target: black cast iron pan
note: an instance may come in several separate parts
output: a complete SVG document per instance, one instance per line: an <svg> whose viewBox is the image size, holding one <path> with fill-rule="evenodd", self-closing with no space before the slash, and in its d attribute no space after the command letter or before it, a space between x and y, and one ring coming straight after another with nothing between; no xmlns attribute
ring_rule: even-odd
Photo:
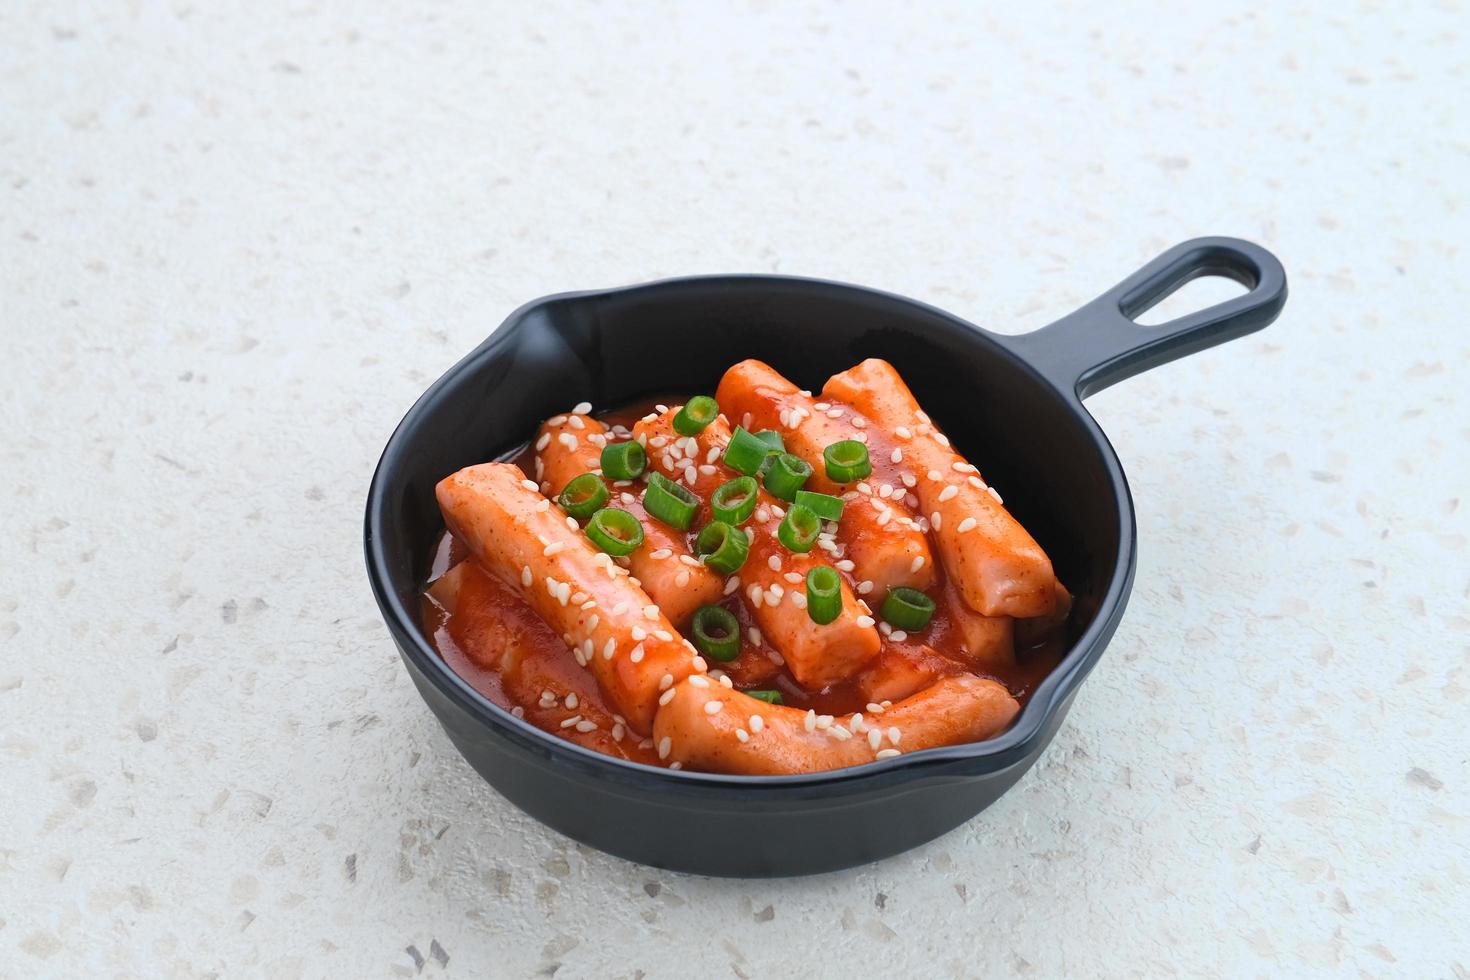
<svg viewBox="0 0 1470 980"><path fill-rule="evenodd" d="M872 861L928 841L977 814L1017 781L1048 744L1119 623L1136 566L1133 505L1119 461L1080 399L1138 372L1265 327L1277 317L1288 295L1284 270L1271 253L1241 240L1204 237L1172 248L1090 303L1041 330L1018 336L999 336L916 301L852 285L788 277L745 275L683 278L618 289L557 295L525 305L419 398L389 440L367 495L365 544L368 572L378 604L413 681L460 752L489 783L522 809L573 839L641 863L711 875L772 876L820 872ZM614 760L543 733L489 702L445 665L421 631L418 609L432 543L443 527L432 489L444 475L522 446L541 420L583 400L611 408L656 391L712 392L726 367L749 356L763 359L804 387L819 389L826 378L872 355L894 362L930 415L1003 493L1009 508L1045 548L1077 601L1069 653L1032 696L1010 730L991 741L932 749L848 769L799 776L746 777L667 770ZM1247 286L1246 294L1156 327L1139 327L1133 319L1192 278L1227 276Z"/></svg>

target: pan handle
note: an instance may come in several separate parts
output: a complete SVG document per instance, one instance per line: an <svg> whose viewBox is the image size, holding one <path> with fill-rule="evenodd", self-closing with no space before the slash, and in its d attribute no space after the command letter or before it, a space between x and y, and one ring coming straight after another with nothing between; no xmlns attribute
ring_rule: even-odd
<svg viewBox="0 0 1470 980"><path fill-rule="evenodd" d="M1057 386L1081 399L1150 368L1264 328L1277 318L1287 298L1285 269L1272 253L1252 243L1227 237L1208 237L1187 241L1171 248L1097 298L1050 325L1027 334L1006 337L1002 340ZM1156 326L1140 326L1135 319L1191 280L1210 275L1229 277L1247 287L1248 293Z"/></svg>

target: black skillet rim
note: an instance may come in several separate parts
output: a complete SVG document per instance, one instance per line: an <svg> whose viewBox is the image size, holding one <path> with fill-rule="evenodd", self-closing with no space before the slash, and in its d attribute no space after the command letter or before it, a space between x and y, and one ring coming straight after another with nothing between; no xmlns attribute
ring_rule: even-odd
<svg viewBox="0 0 1470 980"><path fill-rule="evenodd" d="M851 283L796 276L733 274L677 277L610 289L565 292L535 299L514 310L487 339L443 374L417 399L390 436L370 483L364 522L364 541L369 577L377 603L399 647L438 688L495 733L596 778L618 777L651 788L722 791L764 788L773 791L836 787L877 777L972 776L1002 770L1024 759L1038 741L1047 737L1047 725L1089 673L1121 619L1131 587L1136 561L1136 528L1131 495L1120 462L1106 436L1075 394L1060 389L998 336L934 306L904 296ZM442 391L475 370L521 327L531 310L555 303L658 290L691 283L739 288L768 284L862 294L917 309L963 329L1055 395L1091 435L1102 457L1114 494L1121 541L1109 581L1092 622L1071 645L1060 662L1037 687L1010 728L990 740L927 749L885 760L810 774L755 776L675 770L618 759L558 738L512 715L475 690L429 644L417 615L402 604L390 586L383 535L374 532L385 525L384 490L388 477L413 449L406 433ZM982 763L968 773L943 763Z"/></svg>

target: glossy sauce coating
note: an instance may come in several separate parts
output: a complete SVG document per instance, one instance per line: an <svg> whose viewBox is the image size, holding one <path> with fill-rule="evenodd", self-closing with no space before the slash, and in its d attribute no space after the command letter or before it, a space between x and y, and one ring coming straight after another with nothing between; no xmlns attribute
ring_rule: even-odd
<svg viewBox="0 0 1470 980"><path fill-rule="evenodd" d="M656 765L689 760L691 768L763 772L759 754L736 766L722 748L714 760L700 756L697 740L683 740L661 757L648 714L638 720L636 733L625 717L609 711L594 679L558 635L519 594L479 568L463 544L446 531L433 555L424 602L425 629L452 668L490 699L546 731L609 754ZM843 718L881 706L887 712L946 678L987 677L999 682L1021 704L1057 663L1065 648L1061 629L1021 631L1029 646L1011 653L1014 632L1010 618L977 616L948 581L942 563L934 562L928 590L938 603L935 617L920 639L884 631L876 654L851 675L817 690L800 685L772 642L752 643L756 619L743 590L717 599L740 621L743 643L739 657L729 662L708 661L714 685L730 692L759 689L780 691L787 709ZM619 426L632 431L645 416L662 414L683 399L647 400L597 417L597 431ZM874 757L845 749L805 756L807 762L776 756L783 772L852 764ZM539 466L535 439L510 459L529 475L536 474L547 493L550 474ZM660 532L692 547L693 532L678 532L659 524ZM694 523L695 530L707 519L709 486L699 489L704 514ZM969 737L989 737L983 721L975 719ZM752 710L750 699L741 698L729 717ZM591 460L589 456L555 475L562 481L576 475L569 470ZM614 501L649 523L641 508ZM868 437L875 453L882 450L882 435ZM714 486L734 475L721 471ZM672 728L677 711L669 711L668 727ZM920 747L918 735L904 749ZM673 684L685 691L688 681Z"/></svg>

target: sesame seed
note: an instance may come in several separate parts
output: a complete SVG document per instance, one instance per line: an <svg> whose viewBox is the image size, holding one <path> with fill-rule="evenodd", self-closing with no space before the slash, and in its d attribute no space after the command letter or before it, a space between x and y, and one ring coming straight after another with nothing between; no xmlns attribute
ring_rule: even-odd
<svg viewBox="0 0 1470 980"><path fill-rule="evenodd" d="M875 583L870 580L864 580L858 584L856 591L860 595L866 595L873 591Z"/></svg>
<svg viewBox="0 0 1470 980"><path fill-rule="evenodd" d="M887 483L883 483L880 487L878 494L880 499L885 499L890 498L893 494L893 489L891 485Z"/></svg>
<svg viewBox="0 0 1470 980"><path fill-rule="evenodd" d="M733 683L730 677L722 672L719 672L718 677L719 683L724 687L728 689L733 689Z"/></svg>
<svg viewBox="0 0 1470 980"><path fill-rule="evenodd" d="M840 571L851 572L854 570L855 566L851 560L843 559L834 563L834 567Z"/></svg>
<svg viewBox="0 0 1470 980"><path fill-rule="evenodd" d="M584 401L579 403L572 409L572 413L576 415L585 415L590 413L592 409L592 405L588 402Z"/></svg>
<svg viewBox="0 0 1470 980"><path fill-rule="evenodd" d="M871 702L866 705L866 710L871 713L877 714L881 713L885 710L882 705L874 702Z"/></svg>
<svg viewBox="0 0 1470 980"><path fill-rule="evenodd" d="M670 763L668 769L677 771L682 769L682 762L677 761Z"/></svg>
<svg viewBox="0 0 1470 980"><path fill-rule="evenodd" d="M873 495L872 487L865 481L857 483L857 488L858 492L867 495Z"/></svg>
<svg viewBox="0 0 1470 980"><path fill-rule="evenodd" d="M610 638L604 647L603 652L603 656L604 660L611 660L615 654L616 650L616 638Z"/></svg>
<svg viewBox="0 0 1470 980"><path fill-rule="evenodd" d="M883 734L879 729L874 728L869 730L867 736L868 742L872 750L877 751L882 744Z"/></svg>
<svg viewBox="0 0 1470 980"><path fill-rule="evenodd" d="M662 629L657 629L652 632L652 634L655 638L665 642L672 642L673 636L670 632Z"/></svg>
<svg viewBox="0 0 1470 980"><path fill-rule="evenodd" d="M711 446L705 456L705 463L712 464L720 455L721 451L721 447L717 446Z"/></svg>
<svg viewBox="0 0 1470 980"><path fill-rule="evenodd" d="M709 682L707 678L699 675L693 675L688 678L688 682L695 687L704 688L708 688Z"/></svg>
<svg viewBox="0 0 1470 980"><path fill-rule="evenodd" d="M659 607L655 604L649 604L644 606L642 611L645 618L651 621L657 621L659 617Z"/></svg>
<svg viewBox="0 0 1470 980"><path fill-rule="evenodd" d="M585 429L585 421L578 416L574 415L568 419L569 425L573 428L579 430Z"/></svg>
<svg viewBox="0 0 1470 980"><path fill-rule="evenodd" d="M956 461L951 464L951 468L956 472L965 473L969 471L969 465L962 461Z"/></svg>
<svg viewBox="0 0 1470 980"><path fill-rule="evenodd" d="M558 541L547 545L543 550L543 556L550 557L565 549L565 542Z"/></svg>
<svg viewBox="0 0 1470 980"><path fill-rule="evenodd" d="M901 448L895 448L890 456L891 462L896 463L902 462L903 456Z"/></svg>
<svg viewBox="0 0 1470 980"><path fill-rule="evenodd" d="M530 587L533 581L533 577L529 566L523 566L521 576L521 580L523 587Z"/></svg>
<svg viewBox="0 0 1470 980"><path fill-rule="evenodd" d="M761 645L763 641L763 635L758 627L752 626L749 632L752 643L757 646Z"/></svg>
<svg viewBox="0 0 1470 980"><path fill-rule="evenodd" d="M783 577L788 583L795 585L801 584L802 580L802 576L796 572L786 572Z"/></svg>
<svg viewBox="0 0 1470 980"><path fill-rule="evenodd" d="M580 608L585 611L595 608L597 604L595 600L589 599L581 604Z"/></svg>
<svg viewBox="0 0 1470 980"><path fill-rule="evenodd" d="M525 713L523 707L518 705L511 708L511 714L518 719L523 719Z"/></svg>
<svg viewBox="0 0 1470 980"><path fill-rule="evenodd" d="M550 499L541 499L536 506L536 511L539 513L543 513L550 509L551 503Z"/></svg>
<svg viewBox="0 0 1470 980"><path fill-rule="evenodd" d="M581 715L574 715L560 722L559 727L565 729L575 725L582 720Z"/></svg>
<svg viewBox="0 0 1470 980"><path fill-rule="evenodd" d="M773 504L768 506L771 513L776 519L782 519L785 515L785 510L777 505Z"/></svg>
<svg viewBox="0 0 1470 980"><path fill-rule="evenodd" d="M930 516L930 523L934 531L938 532L941 528L941 516L939 512L935 511Z"/></svg>
<svg viewBox="0 0 1470 980"><path fill-rule="evenodd" d="M967 517L958 524L957 532L962 534L972 530L976 525L976 520L971 517Z"/></svg>
<svg viewBox="0 0 1470 980"><path fill-rule="evenodd" d="M642 643L638 643L630 652L630 661L633 663L639 663L643 660L645 651Z"/></svg>
<svg viewBox="0 0 1470 980"><path fill-rule="evenodd" d="M807 598L804 593L796 592L791 593L791 601L798 609L806 609L808 604Z"/></svg>
<svg viewBox="0 0 1470 980"><path fill-rule="evenodd" d="M833 419L839 418L844 414L844 410L841 408L833 408L826 413L828 418Z"/></svg>
<svg viewBox="0 0 1470 980"><path fill-rule="evenodd" d="M809 732L815 731L817 724L817 717L814 710L809 709L804 719L804 727Z"/></svg>
<svg viewBox="0 0 1470 980"><path fill-rule="evenodd" d="M587 627L588 631L595 631L600 621L600 617L594 613L588 618Z"/></svg>
<svg viewBox="0 0 1470 980"><path fill-rule="evenodd" d="M732 576L726 583L722 594L727 596L732 594L740 587L740 580L738 576Z"/></svg>
<svg viewBox="0 0 1470 980"><path fill-rule="evenodd" d="M769 649L766 653L769 660L777 666L783 666L785 663L784 659L779 652L774 649Z"/></svg>
<svg viewBox="0 0 1470 980"><path fill-rule="evenodd" d="M669 756L671 749L671 740L669 736L665 736L658 742L658 756L661 760L665 759Z"/></svg>
<svg viewBox="0 0 1470 980"><path fill-rule="evenodd" d="M557 441L568 448L570 450L575 449L578 443L577 437L570 433L564 432L557 435Z"/></svg>
<svg viewBox="0 0 1470 980"><path fill-rule="evenodd" d="M620 722L616 722L611 730L612 737L617 741L621 741L624 737L626 731L624 723Z"/></svg>
<svg viewBox="0 0 1470 980"><path fill-rule="evenodd" d="M539 486L535 481L529 480L522 480L519 484L532 492L539 492Z"/></svg>
<svg viewBox="0 0 1470 980"><path fill-rule="evenodd" d="M880 750L876 754L876 758L880 760L896 757L901 754L899 750L890 748Z"/></svg>
<svg viewBox="0 0 1470 980"><path fill-rule="evenodd" d="M758 610L761 607L764 596L764 592L758 584L752 584L749 588L747 592L751 605Z"/></svg>
<svg viewBox="0 0 1470 980"><path fill-rule="evenodd" d="M676 579L676 587L683 588L687 586L690 580L690 572L687 570L681 570Z"/></svg>
<svg viewBox="0 0 1470 980"><path fill-rule="evenodd" d="M771 554L768 559L768 564L772 571L780 571L782 567L782 562L780 556L776 554Z"/></svg>
<svg viewBox="0 0 1470 980"><path fill-rule="evenodd" d="M896 727L889 727L886 732L889 742L895 746L899 744L901 737L901 731Z"/></svg>
<svg viewBox="0 0 1470 980"><path fill-rule="evenodd" d="M694 670L702 672L707 669L707 664L703 657L696 655L691 658L691 665Z"/></svg>
<svg viewBox="0 0 1470 980"><path fill-rule="evenodd" d="M912 473L906 472L901 474L901 479L905 486L912 489L916 484L917 480Z"/></svg>
<svg viewBox="0 0 1470 980"><path fill-rule="evenodd" d="M665 673L661 678L659 684L659 689L662 691L671 688L674 682L673 676L669 673Z"/></svg>
<svg viewBox="0 0 1470 980"><path fill-rule="evenodd" d="M785 592L784 588L778 583L773 583L768 590L768 594L773 594L778 602ZM773 606L776 603L772 602Z"/></svg>
<svg viewBox="0 0 1470 980"><path fill-rule="evenodd" d="M840 725L833 726L828 729L830 736L835 738L840 741L846 741L852 737L852 732Z"/></svg>
<svg viewBox="0 0 1470 980"><path fill-rule="evenodd" d="M922 554L915 557L911 563L910 568L911 573L917 573L924 566L926 559Z"/></svg>
<svg viewBox="0 0 1470 980"><path fill-rule="evenodd" d="M941 502L945 502L957 496L959 492L958 486L954 485L948 485L940 493L938 499Z"/></svg>
<svg viewBox="0 0 1470 980"><path fill-rule="evenodd" d="M875 620L870 616L864 615L858 617L856 621L857 625L862 628L868 628L874 626Z"/></svg>
<svg viewBox="0 0 1470 980"><path fill-rule="evenodd" d="M912 434L910 429L905 426L899 426L895 428L895 434L904 439L910 439Z"/></svg>
<svg viewBox="0 0 1470 980"><path fill-rule="evenodd" d="M890 624L886 622L882 622L878 624L878 630L885 636L889 636L892 632L892 628Z"/></svg>
<svg viewBox="0 0 1470 980"><path fill-rule="evenodd" d="M749 735L745 729L741 728L742 729L737 729L735 733L738 740L743 743L749 740Z"/></svg>
<svg viewBox="0 0 1470 980"><path fill-rule="evenodd" d="M931 469L926 475L929 480L934 481L939 481L943 479L942 475L939 470Z"/></svg>
<svg viewBox="0 0 1470 980"><path fill-rule="evenodd" d="M889 636L890 640L896 643L901 643L907 641L908 635L905 631L899 630L893 630Z"/></svg>
<svg viewBox="0 0 1470 980"><path fill-rule="evenodd" d="M658 699L659 706L667 705L673 700L677 693L675 689L669 688L662 693Z"/></svg>
<svg viewBox="0 0 1470 980"><path fill-rule="evenodd" d="M551 440L551 433L547 432L542 434L535 444L535 448L537 452L543 451L549 444Z"/></svg>
<svg viewBox="0 0 1470 980"><path fill-rule="evenodd" d="M611 609L611 614L615 616L619 616L626 612L628 605L628 601L621 601Z"/></svg>
<svg viewBox="0 0 1470 980"><path fill-rule="evenodd" d="M987 489L987 486L984 481L977 476L973 475L966 478L969 484L976 489L983 490Z"/></svg>
<svg viewBox="0 0 1470 980"><path fill-rule="evenodd" d="M987 486L986 489L989 494L995 499L997 503L1003 505L1003 500L998 492L993 486Z"/></svg>
<svg viewBox="0 0 1470 980"><path fill-rule="evenodd" d="M589 720L584 720L577 723L575 727L578 732L583 733L587 733L597 729L598 727L596 723Z"/></svg>
<svg viewBox="0 0 1470 980"><path fill-rule="evenodd" d="M936 431L933 433L933 437L941 446L948 447L950 446L950 440L942 433Z"/></svg>
<svg viewBox="0 0 1470 980"><path fill-rule="evenodd" d="M662 560L671 557L673 553L671 549L663 548L655 551L650 554L649 557L654 560Z"/></svg>
<svg viewBox="0 0 1470 980"><path fill-rule="evenodd" d="M723 707L723 702L719 700L711 700L705 703L704 708L705 713L712 716L719 713Z"/></svg>
<svg viewBox="0 0 1470 980"><path fill-rule="evenodd" d="M758 714L753 714L748 721L750 731L754 733L758 733L762 731L764 726L764 717Z"/></svg>

